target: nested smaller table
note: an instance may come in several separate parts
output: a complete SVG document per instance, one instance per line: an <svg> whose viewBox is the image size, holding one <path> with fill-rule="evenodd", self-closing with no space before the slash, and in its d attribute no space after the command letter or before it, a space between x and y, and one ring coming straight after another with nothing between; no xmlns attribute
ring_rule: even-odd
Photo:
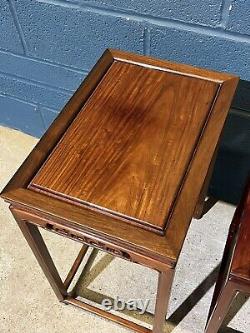
<svg viewBox="0 0 250 333"><path fill-rule="evenodd" d="M107 50L3 191L2 196L10 205L11 211L60 301L73 304L118 322L139 332L149 332L149 330L129 321L81 302L68 292L68 287L89 245L128 260L159 271L159 280L153 332L160 333L165 319L171 287L176 265L192 216L200 214L201 206L213 162L213 158L219 138L238 80L234 76L114 50ZM84 244L65 282L62 282L40 233L38 226Z"/></svg>
<svg viewBox="0 0 250 333"><path fill-rule="evenodd" d="M240 202L235 212L229 231L220 269L219 275L217 280L211 305L205 332L208 333L217 333L226 315L233 300L238 293L242 293L250 295L250 178L249 178Z"/></svg>

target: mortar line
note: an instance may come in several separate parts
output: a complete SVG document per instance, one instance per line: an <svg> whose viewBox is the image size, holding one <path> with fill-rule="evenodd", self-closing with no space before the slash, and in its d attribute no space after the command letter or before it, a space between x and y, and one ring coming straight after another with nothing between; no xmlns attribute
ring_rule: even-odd
<svg viewBox="0 0 250 333"><path fill-rule="evenodd" d="M86 75L89 73L89 70L85 69L82 70L68 65L58 63L50 61L51 60L45 60L34 57L30 55L26 55L20 54L15 53L8 50L2 49L0 47L0 53L8 54L10 55L24 59L31 60L35 62L41 63L46 65L50 65L55 67L62 68L81 74Z"/></svg>
<svg viewBox="0 0 250 333"><path fill-rule="evenodd" d="M61 111L62 107L61 107L59 111L50 106L43 104L44 103L38 103L29 101L22 98L17 97L12 95L8 93L0 92L0 96L3 97L7 97L14 100L25 103L34 107L35 107L39 104L41 108L42 107L46 108L48 109L52 111L52 112L59 113Z"/></svg>
<svg viewBox="0 0 250 333"><path fill-rule="evenodd" d="M40 104L38 104L35 106L35 110L39 115L41 120L44 127L44 129L45 131L47 127L46 122L40 107Z"/></svg>
<svg viewBox="0 0 250 333"><path fill-rule="evenodd" d="M14 96L10 94L7 94L3 92L0 92L0 97L7 97L11 99L15 100L19 102L25 103L31 106L36 107L37 104L33 102L28 101L24 99Z"/></svg>
<svg viewBox="0 0 250 333"><path fill-rule="evenodd" d="M23 31L20 23L18 17L16 10L15 5L13 1L14 0L9 0L9 5L10 11L12 15L13 20L15 25L21 42L24 54L26 55L28 52L28 48Z"/></svg>
<svg viewBox="0 0 250 333"><path fill-rule="evenodd" d="M144 55L149 56L151 52L151 36L150 29L147 27L145 27L144 29L144 33L143 42L144 40L143 46L144 51L143 49L143 51Z"/></svg>
<svg viewBox="0 0 250 333"><path fill-rule="evenodd" d="M4 72L0 70L0 75L1 77L6 76L26 84L30 84L34 86L39 86L37 87L45 88L48 90L64 93L71 94L75 91L74 90L70 90L63 88L58 88L54 86L44 83L39 82L34 80L21 77L17 75Z"/></svg>
<svg viewBox="0 0 250 333"><path fill-rule="evenodd" d="M221 14L220 27L226 29L229 19L231 8L232 10L233 0L223 0L222 3L221 10Z"/></svg>
<svg viewBox="0 0 250 333"><path fill-rule="evenodd" d="M250 42L250 36L248 35L230 31L224 31L220 25L212 27L210 27L201 23L197 24L193 23L189 23L175 19L163 18L139 13L135 12L127 11L115 8L105 9L107 8L100 7L93 5L82 4L69 1L65 2L62 0L36 0L41 3L46 3L67 8L76 9L82 11L90 12L96 13L102 15L104 14L109 16L118 17L126 19L130 19L141 23L145 25L148 24L157 25L159 28L164 27L170 27L168 28L183 30L210 36L213 35L216 37L242 42Z"/></svg>

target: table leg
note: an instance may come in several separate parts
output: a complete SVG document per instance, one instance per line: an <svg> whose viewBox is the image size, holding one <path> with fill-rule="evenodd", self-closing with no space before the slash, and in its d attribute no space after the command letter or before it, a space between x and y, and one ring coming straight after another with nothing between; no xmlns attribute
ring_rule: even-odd
<svg viewBox="0 0 250 333"><path fill-rule="evenodd" d="M218 144L211 160L208 171L201 190L199 196L198 201L196 205L193 217L197 219L201 219L206 212L215 204L217 200L213 198L209 198L209 202L205 202L207 201L205 200L207 195L210 182L213 173L215 162L217 157L218 149Z"/></svg>
<svg viewBox="0 0 250 333"><path fill-rule="evenodd" d="M206 326L205 333L217 333L229 309L231 303L237 293L237 290L235 289L235 285L229 281L228 281L224 287L216 300L213 300L212 305L214 302L214 308L210 310L211 315L208 319L207 325ZM214 296L215 298L215 293Z"/></svg>
<svg viewBox="0 0 250 333"><path fill-rule="evenodd" d="M68 294L51 257L37 226L34 225L25 221L21 220L17 217L13 211L12 212L16 220L18 225L27 241L37 260L49 282L55 293L59 301L63 301Z"/></svg>
<svg viewBox="0 0 250 333"><path fill-rule="evenodd" d="M174 275L174 270L172 269L167 271L159 272L158 288L156 301L155 314L152 333L162 333L163 331L163 326L166 320L167 311L170 297L172 284Z"/></svg>

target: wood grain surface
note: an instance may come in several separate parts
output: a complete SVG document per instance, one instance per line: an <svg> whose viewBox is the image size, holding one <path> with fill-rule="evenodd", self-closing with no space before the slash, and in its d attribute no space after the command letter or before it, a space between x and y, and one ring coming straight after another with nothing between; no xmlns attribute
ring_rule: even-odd
<svg viewBox="0 0 250 333"><path fill-rule="evenodd" d="M163 266L171 269L175 267L196 206L199 200L199 195L208 173L209 166L216 147L239 79L233 75L138 55L116 50L106 50L97 63L69 101L1 193L1 197L9 203L18 214L18 218L39 225L41 220L50 226L66 230L73 237L87 238L105 244L111 249L118 249L127 253L136 261L158 270L163 270ZM43 177L51 177L45 174L46 160L50 163L51 156L60 152L60 147L67 148L60 143L67 141L68 133L73 133L79 120L85 112L87 118L95 117L88 108L89 104L93 102L94 94L100 90L114 65L124 66L132 65L142 72L159 74L158 78L152 84L150 99L155 98L154 114L146 115L146 111L140 111L140 119L146 119L142 132L138 134L133 149L138 149L139 138L146 137L146 133L154 132L151 136L151 141L157 144L154 149L161 147L157 139L159 126L162 132L167 125L163 109L158 111L157 106L170 105L159 93L158 98L161 102L157 102L156 89L158 80L162 80L165 85L158 85L166 99L173 99L173 109L166 109L167 121L171 120L173 129L175 123L174 116L186 127L181 115L191 121L186 115L202 112L204 123L196 141L194 137L197 133L189 134L195 142L191 156L183 154L177 140L185 133L180 129L173 134L177 139L173 140L183 159L189 160L188 165L184 166L185 171L175 168L179 155L175 154L176 160L173 164L172 170L167 172L178 181L182 176L181 185L177 184L178 190L173 201L168 217L168 226L162 233L158 224L150 228L134 218L135 223L127 223L133 219L123 218L121 213L117 212L109 214L102 209L86 205L84 201L76 202L77 198L66 197L45 188L41 189L34 184L32 180L40 177L40 169ZM131 97L123 98L133 81L125 75L126 79L119 97L125 105L131 105ZM65 159L73 156L71 151L75 151L74 159L80 154L81 150L78 143L85 134L81 129L81 135L74 141L78 149L71 144L71 149ZM164 160L157 158L159 162L164 161L165 165L157 166L159 172L164 173L168 160L168 143L160 153L164 155ZM156 131L151 130L146 126L148 119L156 118L157 110L163 123L157 119ZM193 88L201 98L193 96L188 98L183 92ZM65 160L60 159L61 163L57 165L56 175L65 167ZM201 101L205 104L204 100L210 91L211 97L204 110L201 107ZM113 91L123 78L116 76L110 80L116 83ZM138 120L130 133L138 133L140 124ZM158 174L158 183L172 181ZM108 112L107 105L96 111L103 114ZM187 107L192 105L193 97L198 105L193 109ZM212 91L216 90L215 86L219 86L215 100ZM174 108L175 103L183 108L180 115L178 108ZM162 206L170 207L170 203L166 202L162 199ZM85 129L94 139L94 135L85 125ZM168 139L163 138L163 143L172 138L168 135ZM147 75L143 76L143 82L148 80ZM194 87L195 83L200 86L200 90ZM74 170L68 170L69 177ZM137 167L139 174L144 172ZM111 124L116 123L113 116ZM77 163L84 158L82 154ZM78 177L78 183L84 181ZM145 168L149 171L150 163ZM106 87L101 93L105 95ZM149 145L148 138L144 144ZM97 130L99 122L94 126ZM140 164L142 170L145 164ZM112 100L106 104L113 104ZM106 138L106 142L113 142ZM145 86L148 92L150 87ZM131 190L134 195L134 186ZM114 125L111 130L116 130ZM145 158L142 153L140 158ZM161 87L165 86L166 91ZM107 133L106 137L112 134Z"/></svg>
<svg viewBox="0 0 250 333"><path fill-rule="evenodd" d="M208 178L211 163L238 81L234 75L221 73L115 50L106 50L101 58L2 192L1 197L11 204L10 209L59 300L88 310L139 332L150 331L129 321L81 302L66 291L83 257L85 250L77 257L64 284L61 280L38 228L39 227L67 238L107 252L119 257L159 271L159 279L153 333L162 333L176 265L191 221ZM244 265L241 258L237 265L241 270ZM244 254L249 255L248 249Z"/></svg>
<svg viewBox="0 0 250 333"><path fill-rule="evenodd" d="M176 198L200 135L208 116L219 85L210 81L122 62L116 60L110 68L88 101L82 109L59 143L40 170L31 182L29 188L41 191L45 191L63 200L69 200L73 203L85 205L123 217L131 223L137 223L143 227L149 226L153 229L163 230Z"/></svg>
<svg viewBox="0 0 250 333"><path fill-rule="evenodd" d="M237 208L230 226L218 277L216 283L206 326L205 333L213 333L218 332L223 322L236 295L240 293L250 294L250 250L249 246L250 242L250 178L249 178L244 192Z"/></svg>
<svg viewBox="0 0 250 333"><path fill-rule="evenodd" d="M239 224L239 230L232 262L231 273L237 277L244 279L250 284L250 177L240 204L236 211L234 219L238 219L237 224Z"/></svg>

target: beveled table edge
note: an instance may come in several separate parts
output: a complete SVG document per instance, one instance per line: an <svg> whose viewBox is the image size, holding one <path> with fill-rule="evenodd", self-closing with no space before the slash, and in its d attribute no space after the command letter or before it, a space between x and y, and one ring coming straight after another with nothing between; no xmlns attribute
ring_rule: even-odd
<svg viewBox="0 0 250 333"><path fill-rule="evenodd" d="M236 88L238 77L229 74L219 73L197 68L189 65L175 64L161 60L157 60L147 57L132 54L115 50L106 50L98 62L56 119L52 124L33 150L1 193L1 197L14 206L16 205L20 208L41 214L51 215L61 219L65 219L64 213L61 213L61 208L59 200L51 199L48 201L46 196L27 189L29 183L61 138L75 117L110 67L114 60L143 64L148 67L155 67L185 75L191 75L216 82L223 86L225 82L233 82L228 85ZM166 242L165 235L154 234L119 220L119 226L118 230L113 230L114 238L124 243L134 246L139 249L160 260L167 262L171 265L175 265L180 249L185 237L182 237L177 243L179 244L177 248ZM86 208L79 210L74 207L75 212L78 217L75 221L71 221L71 223L76 223L82 230L87 229L100 233L102 232L102 225L98 225L91 220L88 225L81 223L81 213L88 210ZM136 241L124 239L120 226L129 234L136 238ZM110 231L110 226L106 226L104 231L105 237L112 238ZM96 213L92 212L99 220L104 218L104 214L95 215ZM115 229L115 218L112 218L113 222L113 226ZM62 201L62 204L65 208L66 203ZM141 244L137 241L141 239Z"/></svg>

